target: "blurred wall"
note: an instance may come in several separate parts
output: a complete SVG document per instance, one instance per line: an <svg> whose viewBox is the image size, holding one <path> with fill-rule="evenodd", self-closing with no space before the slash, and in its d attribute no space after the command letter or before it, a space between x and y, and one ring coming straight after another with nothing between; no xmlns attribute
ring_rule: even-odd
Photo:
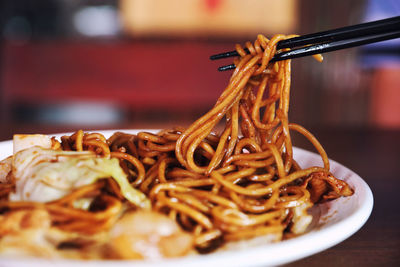
<svg viewBox="0 0 400 267"><path fill-rule="evenodd" d="M319 63L308 58L304 58L293 60L293 70L294 74L292 103L293 107L291 114L294 120L314 125L318 124L356 126L369 124L368 115L368 107L369 89L368 83L361 70L359 58L359 48L353 48L324 54L324 61ZM341 1L327 1L307 0L302 2L299 6L300 22L299 34L303 34L322 31L350 25L360 23L365 9L365 1L361 0Z"/></svg>
<svg viewBox="0 0 400 267"><path fill-rule="evenodd" d="M272 0L249 0L245 1L239 0L167 0L121 0L120 3L121 16L125 32L130 35L137 36L148 36L155 35L167 37L176 36L180 37L185 36L201 36L210 38L218 38L244 36L253 38L258 33L270 34L277 33L288 33L293 32L297 25L298 19L298 1L294 0L282 0L278 1Z"/></svg>
<svg viewBox="0 0 400 267"><path fill-rule="evenodd" d="M150 5L158 1L79 1L49 0L34 4L30 1L1 1L0 21L2 30L0 92L3 121L55 123L74 123L73 118L80 118L79 114L86 114L87 119L74 122L86 124L100 118L109 118L97 123L103 124L132 122L137 125L142 121L167 122L191 121L211 107L227 82L230 73L217 73L216 67L227 62L210 62L207 57L214 53L233 49L235 44L255 39L257 31L269 35L279 32L305 34L360 23L364 14L366 0L319 1L315 0L256 1L192 0L179 5L177 1L163 1L176 11L169 11L167 16L155 15L157 11ZM363 126L374 124L370 119L370 73L361 70L359 48L325 54L323 63L318 63L310 57L293 60L293 78L290 116L293 121L308 125ZM66 115L71 109L79 112L72 112L72 121L58 116ZM100 111L105 112L103 116L96 116ZM195 20L189 23L185 25L184 20ZM80 107L93 108L82 111Z"/></svg>

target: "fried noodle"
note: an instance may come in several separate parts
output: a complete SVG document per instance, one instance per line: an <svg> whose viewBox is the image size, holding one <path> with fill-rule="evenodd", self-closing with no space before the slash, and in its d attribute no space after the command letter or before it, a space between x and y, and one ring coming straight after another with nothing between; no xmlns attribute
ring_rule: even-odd
<svg viewBox="0 0 400 267"><path fill-rule="evenodd" d="M273 233L278 241L287 233L300 234L306 230L298 226L303 218L309 216L306 211L315 203L353 194L353 190L345 183L329 173L329 162L326 152L314 136L301 126L288 121L290 90L290 60L269 63L276 51L276 45L279 41L293 36L275 35L271 40L260 34L254 43L247 42L245 46L251 53L247 54L241 45L237 45L236 49L240 56L234 60L236 67L227 86L211 110L197 120L187 128L177 128L161 130L157 133L141 132L135 135L117 132L108 139L98 133L85 133L81 130L69 136L63 136L60 143L53 138L53 148L62 150L93 151L100 157L118 158L122 168L129 177L130 184L146 194L151 201L153 210L166 214L178 223L182 228L195 236L195 245L199 251L208 251L216 248L226 241L240 240ZM94 233L108 230L123 212L122 203L127 204L117 184L110 178L80 188L61 199L48 203L11 202L4 200L0 203L2 209L46 208L50 214L53 225L67 231ZM314 146L322 158L323 167L310 167L303 170L293 158L291 131L295 131L306 137ZM93 198L93 202L89 210L80 210L72 204L79 198ZM8 183L0 189L2 198L12 189Z"/></svg>

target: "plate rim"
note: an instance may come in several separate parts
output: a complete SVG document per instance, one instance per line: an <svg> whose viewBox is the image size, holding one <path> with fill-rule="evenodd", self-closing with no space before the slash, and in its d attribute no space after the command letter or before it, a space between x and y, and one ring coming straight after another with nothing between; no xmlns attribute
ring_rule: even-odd
<svg viewBox="0 0 400 267"><path fill-rule="evenodd" d="M358 199L358 208L354 211L346 218L327 226L323 226L317 231L311 231L295 238L281 241L276 243L259 245L248 250L249 249L219 251L204 255L190 255L179 258L154 260L79 260L59 258L55 259L48 259L27 257L22 259L11 257L6 257L0 256L0 263L7 263L8 266L21 266L26 265L42 267L49 263L52 266L71 266L71 264L79 266L131 266L133 263L135 266L150 267L161 265L174 267L178 264L182 264L186 266L203 266L206 264L210 264L222 266L241 266L278 265L295 261L315 254L334 246L348 238L359 230L366 222L370 216L373 208L374 200L372 192L369 186L358 174L335 160L329 159L331 166L331 170L337 168L348 173L348 180L360 185L356 189L363 199ZM156 129L109 129L107 130L85 130L85 132L98 132L109 136L114 132L136 133L141 131L156 132L160 130ZM319 154L297 147L293 147L294 151L294 155L299 154L304 154L314 162L313 158L319 158ZM10 146L10 151L12 155L12 140L0 141L0 148ZM66 132L64 133L51 133L47 135L59 138L63 135L68 135L74 132ZM302 245L304 249L300 251L295 249ZM333 238L326 242L327 238L333 236ZM286 251L286 255L281 255L282 251ZM332 236L331 232L340 233ZM5 154L1 148L0 155ZM266 254L271 258L265 259ZM8 156L4 156L1 160ZM250 257L251 261L247 261ZM228 263L225 259L229 259ZM303 244L310 244L306 246Z"/></svg>

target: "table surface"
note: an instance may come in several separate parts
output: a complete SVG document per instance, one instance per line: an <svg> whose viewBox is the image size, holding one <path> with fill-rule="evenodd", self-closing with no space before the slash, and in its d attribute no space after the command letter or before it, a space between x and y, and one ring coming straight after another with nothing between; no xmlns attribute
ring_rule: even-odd
<svg viewBox="0 0 400 267"><path fill-rule="evenodd" d="M400 205L396 197L399 192L397 190L400 186L400 130L385 130L365 128L320 128L310 129L324 146L330 158L337 161L360 175L369 184L374 196L374 208L368 221L358 232L343 242L329 249L317 254L287 265L288 266L336 266L400 266ZM39 125L18 126L14 125L0 125L0 141L10 139L13 133L53 133L66 131L69 127L46 127ZM299 136L293 136L294 144L305 149L312 150L312 146ZM132 127L124 125L120 128L154 128L153 125L143 125Z"/></svg>

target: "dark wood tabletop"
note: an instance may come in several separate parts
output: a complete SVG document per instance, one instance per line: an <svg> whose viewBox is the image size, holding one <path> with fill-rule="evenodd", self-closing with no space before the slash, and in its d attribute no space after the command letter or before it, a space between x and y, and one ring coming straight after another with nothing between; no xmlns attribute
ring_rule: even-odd
<svg viewBox="0 0 400 267"><path fill-rule="evenodd" d="M365 128L331 128L319 127L310 129L324 146L330 158L335 160L354 171L364 179L372 190L374 198L374 205L372 213L365 225L355 234L341 243L327 250L287 265L290 266L400 266L400 207L399 194L400 184L400 130L388 130ZM78 127L59 126L55 127L36 125L21 126L15 125L2 125L0 129L0 140L6 140L11 138L13 133L52 133L69 130L74 130ZM313 149L303 138L294 135L294 145L311 150ZM154 128L154 125L124 125L120 128Z"/></svg>
<svg viewBox="0 0 400 267"><path fill-rule="evenodd" d="M400 185L400 130L358 129L340 128L314 129L314 133L325 148L330 158L339 162L354 171L364 179L371 189L374 197L374 205L372 213L365 225L355 234L343 242L329 249L317 254L290 264L287 266L400 266L400 201L396 198L399 196L398 189ZM310 149L310 146L300 142L299 146Z"/></svg>

